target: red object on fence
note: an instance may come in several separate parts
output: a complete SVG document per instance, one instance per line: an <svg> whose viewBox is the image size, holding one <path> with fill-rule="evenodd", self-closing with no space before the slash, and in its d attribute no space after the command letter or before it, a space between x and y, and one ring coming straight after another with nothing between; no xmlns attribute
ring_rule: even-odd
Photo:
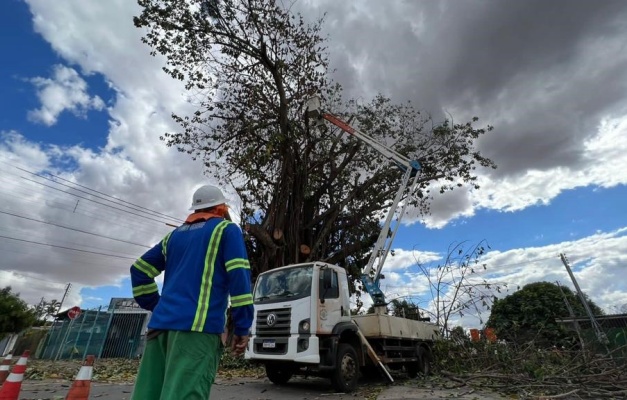
<svg viewBox="0 0 627 400"><path fill-rule="evenodd" d="M470 329L470 334L472 343L473 342L479 342L480 340L480 333L478 329Z"/></svg>
<svg viewBox="0 0 627 400"><path fill-rule="evenodd" d="M81 311L80 307L76 306L71 308L70 308L67 313L68 318L73 319L77 318L81 313Z"/></svg>

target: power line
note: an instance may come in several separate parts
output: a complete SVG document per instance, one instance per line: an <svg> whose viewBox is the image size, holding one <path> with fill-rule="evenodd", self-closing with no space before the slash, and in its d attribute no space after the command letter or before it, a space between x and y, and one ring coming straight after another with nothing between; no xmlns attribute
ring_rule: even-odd
<svg viewBox="0 0 627 400"><path fill-rule="evenodd" d="M113 260L109 257L93 255L80 252L68 252L58 258L46 260L46 264L52 264L61 266L65 264L88 266L92 266L96 269L101 270L116 270L122 271L128 268L127 260L119 259ZM21 243L17 245L10 240L0 240L0 250L4 256L4 262L2 268L10 268L14 270L24 268L17 266L12 266L33 257L33 249L29 244ZM19 259L15 259L9 258L9 254L17 254L26 256ZM37 265L41 264L40 260ZM41 256L35 256L36 257L41 258Z"/></svg>
<svg viewBox="0 0 627 400"><path fill-rule="evenodd" d="M79 192L128 208L132 210L142 212L146 214L153 213L177 222L183 222L182 220L154 210L144 207L97 190L68 180L57 175L47 172L46 174L60 180L64 181L99 194L103 196L101 196L82 190L76 188L66 184L59 182L54 179L36 173L24 168L0 160L0 162L27 173L34 176L38 177ZM165 222L161 220L156 220L143 215L137 214L105 204L96 201L91 199L82 197L77 195L30 179L23 177L21 178L61 192L71 195L125 212L129 213L160 222Z"/></svg>
<svg viewBox="0 0 627 400"><path fill-rule="evenodd" d="M99 194L104 196L99 196L89 192L75 188L65 184L56 181L52 179L33 172L20 167L14 166L17 169L58 184L79 192L114 203L118 202L128 204L134 207L124 206L133 210L143 212L149 211L151 213L165 217L178 222L183 222L179 219L135 204L115 197L97 190L88 187L65 179L57 175L47 172L47 174L61 180ZM114 199L110 201L108 198Z"/></svg>
<svg viewBox="0 0 627 400"><path fill-rule="evenodd" d="M65 179L59 176L49 173L48 174L58 179L68 182L72 183L77 186L84 188L111 198L124 203L137 207L141 210L145 210L155 214L163 216L173 220L177 222L182 222L182 220L178 218L170 216L166 214L144 207L122 199L120 199L114 196L109 195L105 193L88 187ZM73 190L78 190L77 188Z"/></svg>
<svg viewBox="0 0 627 400"><path fill-rule="evenodd" d="M74 251L92 254L105 256L124 259L135 260L136 258L112 254L97 252L74 248L46 243L39 242L16 238L8 236L0 235L0 239L1 238L22 242L58 248Z"/></svg>
<svg viewBox="0 0 627 400"><path fill-rule="evenodd" d="M8 215L15 217L37 222L49 225L82 233L95 236L104 238L120 242L138 246L146 248L150 248L150 246L120 239L87 231L58 224L24 216L8 212L2 211L0 209L0 213Z"/></svg>
<svg viewBox="0 0 627 400"><path fill-rule="evenodd" d="M143 230L154 233L154 226L152 222L148 223L143 215L134 216L130 216L106 208L98 210L97 214L90 212L81 212L80 207L78 210L74 209L75 205L74 201L71 206L64 202L68 200L64 194L72 195L62 190L60 194L54 192L45 195L49 198L53 198L58 199L59 203L66 207L55 206L50 203L47 207L57 208L64 211L74 214L81 214L89 216L90 218L103 219L100 215L107 213L113 216L120 216L124 215L124 221L131 223L136 227L141 226L140 228L133 228ZM29 202L34 204L41 205L41 201L37 201L31 198L33 191L31 186L24 188L24 178L18 175L10 174L20 179L19 182L4 179L4 177L0 176L0 181L5 181L16 187L24 193L20 196L14 191L9 192L5 191L0 188L0 193L6 196L10 196L19 200L20 203ZM119 225L130 226L120 221ZM35 181L29 180L31 182L40 183ZM166 221L158 221L163 223Z"/></svg>
<svg viewBox="0 0 627 400"><path fill-rule="evenodd" d="M17 225L19 224L7 225L0 225L0 234L6 235L10 237L21 238L59 245L97 251L104 251L113 254L121 254L126 251L126 255L133 257L138 253L136 250L128 250L128 245L115 243L110 246L102 246L99 240L85 239L82 234L72 235L59 235L48 229L34 229Z"/></svg>
<svg viewBox="0 0 627 400"><path fill-rule="evenodd" d="M165 223L165 221L149 217L150 216L143 215L127 210L120 208L94 200L89 198L65 191L61 189L53 187L53 186L24 177L21 177L26 180L54 190L60 191L60 192L86 200L110 208L146 219L161 223Z"/></svg>

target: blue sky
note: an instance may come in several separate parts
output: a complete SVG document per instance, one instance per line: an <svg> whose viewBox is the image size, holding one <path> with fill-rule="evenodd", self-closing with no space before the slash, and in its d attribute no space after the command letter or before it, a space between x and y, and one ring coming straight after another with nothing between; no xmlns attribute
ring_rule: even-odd
<svg viewBox="0 0 627 400"><path fill-rule="evenodd" d="M627 284L624 278L627 259L626 215L627 181L627 90L627 29L621 21L627 6L607 0L593 10L584 2L569 3L570 19L549 24L531 0L519 2L516 12L491 1L478 1L470 11L468 2L442 1L438 11L426 4L390 3L383 14L378 1L365 1L360 8L321 0L298 4L312 18L328 10L327 25L334 76L352 96L368 99L379 91L401 101L410 100L433 113L448 112L462 119L472 114L496 128L479 146L500 165L496 172L481 174L479 191L461 190L434 200L432 214L422 219L409 218L397 235L395 256L388 259L383 286L389 298L407 296L426 304L429 297L413 257L432 266L440 262L451 244L464 242L467 248L484 240L491 247L483 259L488 269L475 277L518 286L540 280L559 281L572 288L557 254L566 252L583 289L609 313L627 304ZM0 48L5 60L0 66L0 183L0 247L7 254L0 263L0 285L10 284L31 303L42 298L60 298L67 282L74 284L66 306L94 307L107 304L110 297L131 296L127 271L134 258L168 231L163 214L184 219L192 189L207 181L202 165L167 147L157 138L175 127L169 114L194 111L186 102L182 86L161 72L162 58L150 56L130 18L138 12L135 2L118 0L105 4L96 0L11 0L0 3ZM100 192L98 203L79 197L85 194L59 184L70 181ZM461 18L453 33L436 24L445 15ZM459 322L476 327L486 309ZM503 22L497 35L488 21L497 18ZM137 205L132 211L109 195ZM528 26L505 23L508 19L529 21ZM51 173L50 181L32 174ZM76 229L93 232L101 236L81 234ZM85 253L68 250L62 247L85 249ZM483 63L483 58L502 62Z"/></svg>

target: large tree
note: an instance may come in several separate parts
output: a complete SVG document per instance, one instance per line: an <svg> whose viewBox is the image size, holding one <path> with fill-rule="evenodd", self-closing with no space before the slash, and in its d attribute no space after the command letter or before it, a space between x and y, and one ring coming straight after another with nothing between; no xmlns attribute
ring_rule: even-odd
<svg viewBox="0 0 627 400"><path fill-rule="evenodd" d="M180 132L167 132L163 137L167 144L204 161L209 174L224 183L232 184L243 201L242 221L249 236L248 245L254 275L285 264L313 260L321 260L342 265L354 279L359 276L379 232L381 212L387 208L400 180L399 170L381 161L378 153L334 129L314 129L303 121L304 103L313 94L321 95L325 106L376 138L423 163L420 185L413 202L423 213L428 210L431 189L445 191L468 184L476 188L476 166L495 167L492 161L482 156L475 148L476 140L491 128L477 129L472 122L455 124L447 121L437 124L424 117L410 104L395 104L384 96L376 96L371 102L361 103L343 99L341 86L330 81L328 74L328 58L320 20L310 23L272 0L137 0L143 10L134 20L136 26L145 30L144 42L167 59L165 71L174 78L183 80L198 108L194 115L172 115L181 127Z"/></svg>
<svg viewBox="0 0 627 400"><path fill-rule="evenodd" d="M521 343L532 341L541 346L551 346L571 343L575 337L565 326L556 323L556 319L571 317L565 301L569 303L576 317L587 316L585 309L579 298L568 287L559 287L556 283L546 282L538 282L526 285L518 291L501 299L496 299L493 304L487 326L494 328L498 337L510 341ZM603 315L603 310L585 296L594 315Z"/></svg>
<svg viewBox="0 0 627 400"><path fill-rule="evenodd" d="M8 286L0 290L0 340L8 333L17 333L33 325L36 319L35 312L19 297L19 293L14 293L11 287Z"/></svg>

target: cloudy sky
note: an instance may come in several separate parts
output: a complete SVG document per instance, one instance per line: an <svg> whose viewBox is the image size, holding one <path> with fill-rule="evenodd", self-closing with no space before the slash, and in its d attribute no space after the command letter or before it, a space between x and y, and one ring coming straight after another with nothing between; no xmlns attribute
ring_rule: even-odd
<svg viewBox="0 0 627 400"><path fill-rule="evenodd" d="M401 228L383 285L389 299L408 295L425 307L429 298L425 279L416 262L426 268L442 262L448 250L460 244L466 250L481 242L490 246L482 261L487 266L471 276L470 284L486 281L502 286L500 297L527 283L545 280L572 286L558 255L565 252L584 291L607 312L615 312L627 303L627 186L627 4L623 1L520 1L474 0L452 1L362 1L300 0L293 7L312 20L327 13L325 25L336 79L351 96L367 100L380 91L399 102L409 100L433 116L451 115L460 122L474 116L496 128L480 142L481 151L498 163L499 169L480 176L480 191L458 191L435 200L431 216ZM62 297L66 284L73 283L65 306L93 307L108 303L109 297L130 297L128 266L185 215L192 191L206 181L201 164L165 146L158 136L175 128L169 114L192 112L182 87L162 72L163 59L151 57L132 21L139 7L129 0L7 0L0 3L0 51L5 55L0 66L0 245L0 285L11 285L29 302ZM479 319L464 317L466 326L479 326ZM471 314L484 311L480 303Z"/></svg>

